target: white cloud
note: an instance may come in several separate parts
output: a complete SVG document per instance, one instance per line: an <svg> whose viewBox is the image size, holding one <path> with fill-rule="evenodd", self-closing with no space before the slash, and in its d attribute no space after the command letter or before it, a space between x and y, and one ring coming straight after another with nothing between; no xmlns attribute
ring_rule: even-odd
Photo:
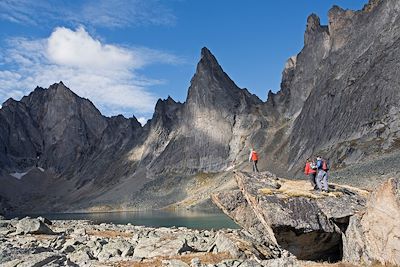
<svg viewBox="0 0 400 267"><path fill-rule="evenodd" d="M2 0L0 3L0 18L6 20L16 23L35 25L41 25L51 23L72 22L78 25L80 24L107 27L122 27L151 24L156 25L169 25L174 24L176 19L171 10L165 6L163 2L159 0L95 0L73 1L65 1L53 0L43 1L21 0Z"/></svg>
<svg viewBox="0 0 400 267"><path fill-rule="evenodd" d="M161 83L163 81L148 79L137 74L138 69L152 63L162 63L175 64L181 60L175 56L159 51L143 48L129 48L108 44L104 44L90 36L83 28L79 28L75 31L60 27L55 29L48 39L30 40L22 38L16 38L9 40L9 47L1 52L7 66L12 66L10 70L0 71L0 99L5 100L9 97L18 98L32 90L36 85L46 87L61 80L70 88L79 95L90 99L105 115L114 115L121 113L127 116L136 115L148 117L154 108L156 97L149 89L150 86Z"/></svg>
<svg viewBox="0 0 400 267"><path fill-rule="evenodd" d="M67 28L57 28L48 39L47 44L47 53L50 60L57 64L74 67L86 67L105 69L123 69L131 67L141 67L144 63L140 57L136 55L131 51L112 45L102 45L99 40L94 39L81 27L74 31Z"/></svg>

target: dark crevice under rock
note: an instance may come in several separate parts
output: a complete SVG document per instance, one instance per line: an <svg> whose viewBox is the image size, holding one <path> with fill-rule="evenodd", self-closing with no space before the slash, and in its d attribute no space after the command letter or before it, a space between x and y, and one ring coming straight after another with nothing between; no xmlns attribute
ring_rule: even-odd
<svg viewBox="0 0 400 267"><path fill-rule="evenodd" d="M342 260L342 238L340 233L334 232L330 233L321 231L303 232L291 227L278 227L273 229L275 235L278 243L281 247L290 252L301 260L324 261L334 262Z"/></svg>

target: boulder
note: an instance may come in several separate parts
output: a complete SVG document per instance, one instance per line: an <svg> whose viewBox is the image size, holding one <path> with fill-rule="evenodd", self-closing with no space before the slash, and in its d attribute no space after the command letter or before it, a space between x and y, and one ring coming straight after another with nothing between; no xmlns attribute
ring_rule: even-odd
<svg viewBox="0 0 400 267"><path fill-rule="evenodd" d="M95 259L89 249L83 249L78 251L77 251L68 255L69 259L73 262L77 264L79 265L77 266L84 266L89 264L91 260L95 260Z"/></svg>
<svg viewBox="0 0 400 267"><path fill-rule="evenodd" d="M260 234L266 242L268 239L273 246L279 246L293 254L299 259L310 260L341 260L342 234L346 228L350 217L365 206L366 197L368 192L347 186L331 185L331 193L316 193L306 181L293 181L271 176L267 173L261 174L251 174L243 172L235 172L235 177L240 191L223 193L213 196L213 200L224 212L260 240Z"/></svg>
<svg viewBox="0 0 400 267"><path fill-rule="evenodd" d="M216 252L229 252L233 259L243 259L257 258L258 260L262 260L269 259L277 257L273 250L266 244L258 243L252 236L246 235L240 232L233 232L229 233L223 232L218 232L216 236L215 242L209 251Z"/></svg>
<svg viewBox="0 0 400 267"><path fill-rule="evenodd" d="M347 230L343 236L343 260L357 264L362 263L369 266L375 262L379 262L383 265L393 265L400 266L400 179L392 179L387 181L374 192L371 195L367 202L366 209L351 218Z"/></svg>
<svg viewBox="0 0 400 267"><path fill-rule="evenodd" d="M117 242L111 242L104 245L103 246L99 254L98 255L99 260L101 261L105 261L109 259L110 258L122 255L122 252L129 248L130 246L131 245L127 242L115 241Z"/></svg>
<svg viewBox="0 0 400 267"><path fill-rule="evenodd" d="M16 229L17 227L16 233L21 234L46 234L50 235L55 233L47 226L47 225L38 219L36 218L31 219L33 218L26 217L18 221L17 225L16 223Z"/></svg>
<svg viewBox="0 0 400 267"><path fill-rule="evenodd" d="M78 228L74 229L73 233L71 233L71 235L76 236L84 236L86 235L86 231L85 228Z"/></svg>
<svg viewBox="0 0 400 267"><path fill-rule="evenodd" d="M193 258L191 261L191 262L190 266L193 267L201 267L201 262L199 258Z"/></svg>
<svg viewBox="0 0 400 267"><path fill-rule="evenodd" d="M190 267L189 265L182 261L174 259L170 259L172 260L163 260L162 262L162 266L169 267Z"/></svg>
<svg viewBox="0 0 400 267"><path fill-rule="evenodd" d="M228 235L224 234L220 233L222 234L217 234L216 240L214 244L214 246L212 250L214 252L229 252L232 256L234 258L245 258L245 254L244 253L235 243Z"/></svg>
<svg viewBox="0 0 400 267"><path fill-rule="evenodd" d="M133 256L134 251L134 247L130 245L128 246L123 250L122 249L121 257L125 258L128 257Z"/></svg>
<svg viewBox="0 0 400 267"><path fill-rule="evenodd" d="M48 225L52 225L52 222L48 219L44 217L40 216L38 217L37 218L37 219L44 223Z"/></svg>
<svg viewBox="0 0 400 267"><path fill-rule="evenodd" d="M141 258L149 258L159 256L173 256L182 254L183 252L192 251L194 250L187 243L186 239L176 238L164 239L166 238L142 238L140 240L135 248L133 256Z"/></svg>
<svg viewBox="0 0 400 267"><path fill-rule="evenodd" d="M64 244L66 243L66 239L64 235L60 235L62 236L59 236L55 239L52 241L51 245L54 249L58 250L62 249Z"/></svg>
<svg viewBox="0 0 400 267"><path fill-rule="evenodd" d="M12 267L16 266L21 267L28 267L57 266L65 266L65 264L64 264L67 260L65 255L57 254L59 253L47 252L42 252L44 253L40 253L29 255L24 256L19 259L15 259L11 261L3 263L2 266L6 267Z"/></svg>
<svg viewBox="0 0 400 267"><path fill-rule="evenodd" d="M234 220L238 224L248 231L259 243L265 242L273 245L275 238L267 234L270 230L263 225L258 218L240 190L232 190L234 191L224 192L212 195L212 199L214 203Z"/></svg>
<svg viewBox="0 0 400 267"><path fill-rule="evenodd" d="M9 220L1 219L0 220L0 227L4 227L7 228L9 224Z"/></svg>

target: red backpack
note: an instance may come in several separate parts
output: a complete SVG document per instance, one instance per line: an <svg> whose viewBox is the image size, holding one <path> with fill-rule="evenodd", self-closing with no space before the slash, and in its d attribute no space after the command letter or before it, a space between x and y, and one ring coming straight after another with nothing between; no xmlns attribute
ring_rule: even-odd
<svg viewBox="0 0 400 267"><path fill-rule="evenodd" d="M322 163L322 170L327 171L329 170L329 166L326 160L323 160Z"/></svg>

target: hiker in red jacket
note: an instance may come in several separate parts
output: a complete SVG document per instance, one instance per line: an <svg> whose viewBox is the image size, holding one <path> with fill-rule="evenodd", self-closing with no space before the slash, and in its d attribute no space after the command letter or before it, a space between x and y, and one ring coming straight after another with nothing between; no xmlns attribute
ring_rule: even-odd
<svg viewBox="0 0 400 267"><path fill-rule="evenodd" d="M249 162L253 161L253 172L259 172L257 166L258 159L258 155L254 149L251 149L249 158Z"/></svg>
<svg viewBox="0 0 400 267"><path fill-rule="evenodd" d="M304 171L305 175L308 175L309 177L309 179L314 189L318 188L317 187L316 181L317 169L316 171L317 167L316 165L309 157L306 162L306 163Z"/></svg>

